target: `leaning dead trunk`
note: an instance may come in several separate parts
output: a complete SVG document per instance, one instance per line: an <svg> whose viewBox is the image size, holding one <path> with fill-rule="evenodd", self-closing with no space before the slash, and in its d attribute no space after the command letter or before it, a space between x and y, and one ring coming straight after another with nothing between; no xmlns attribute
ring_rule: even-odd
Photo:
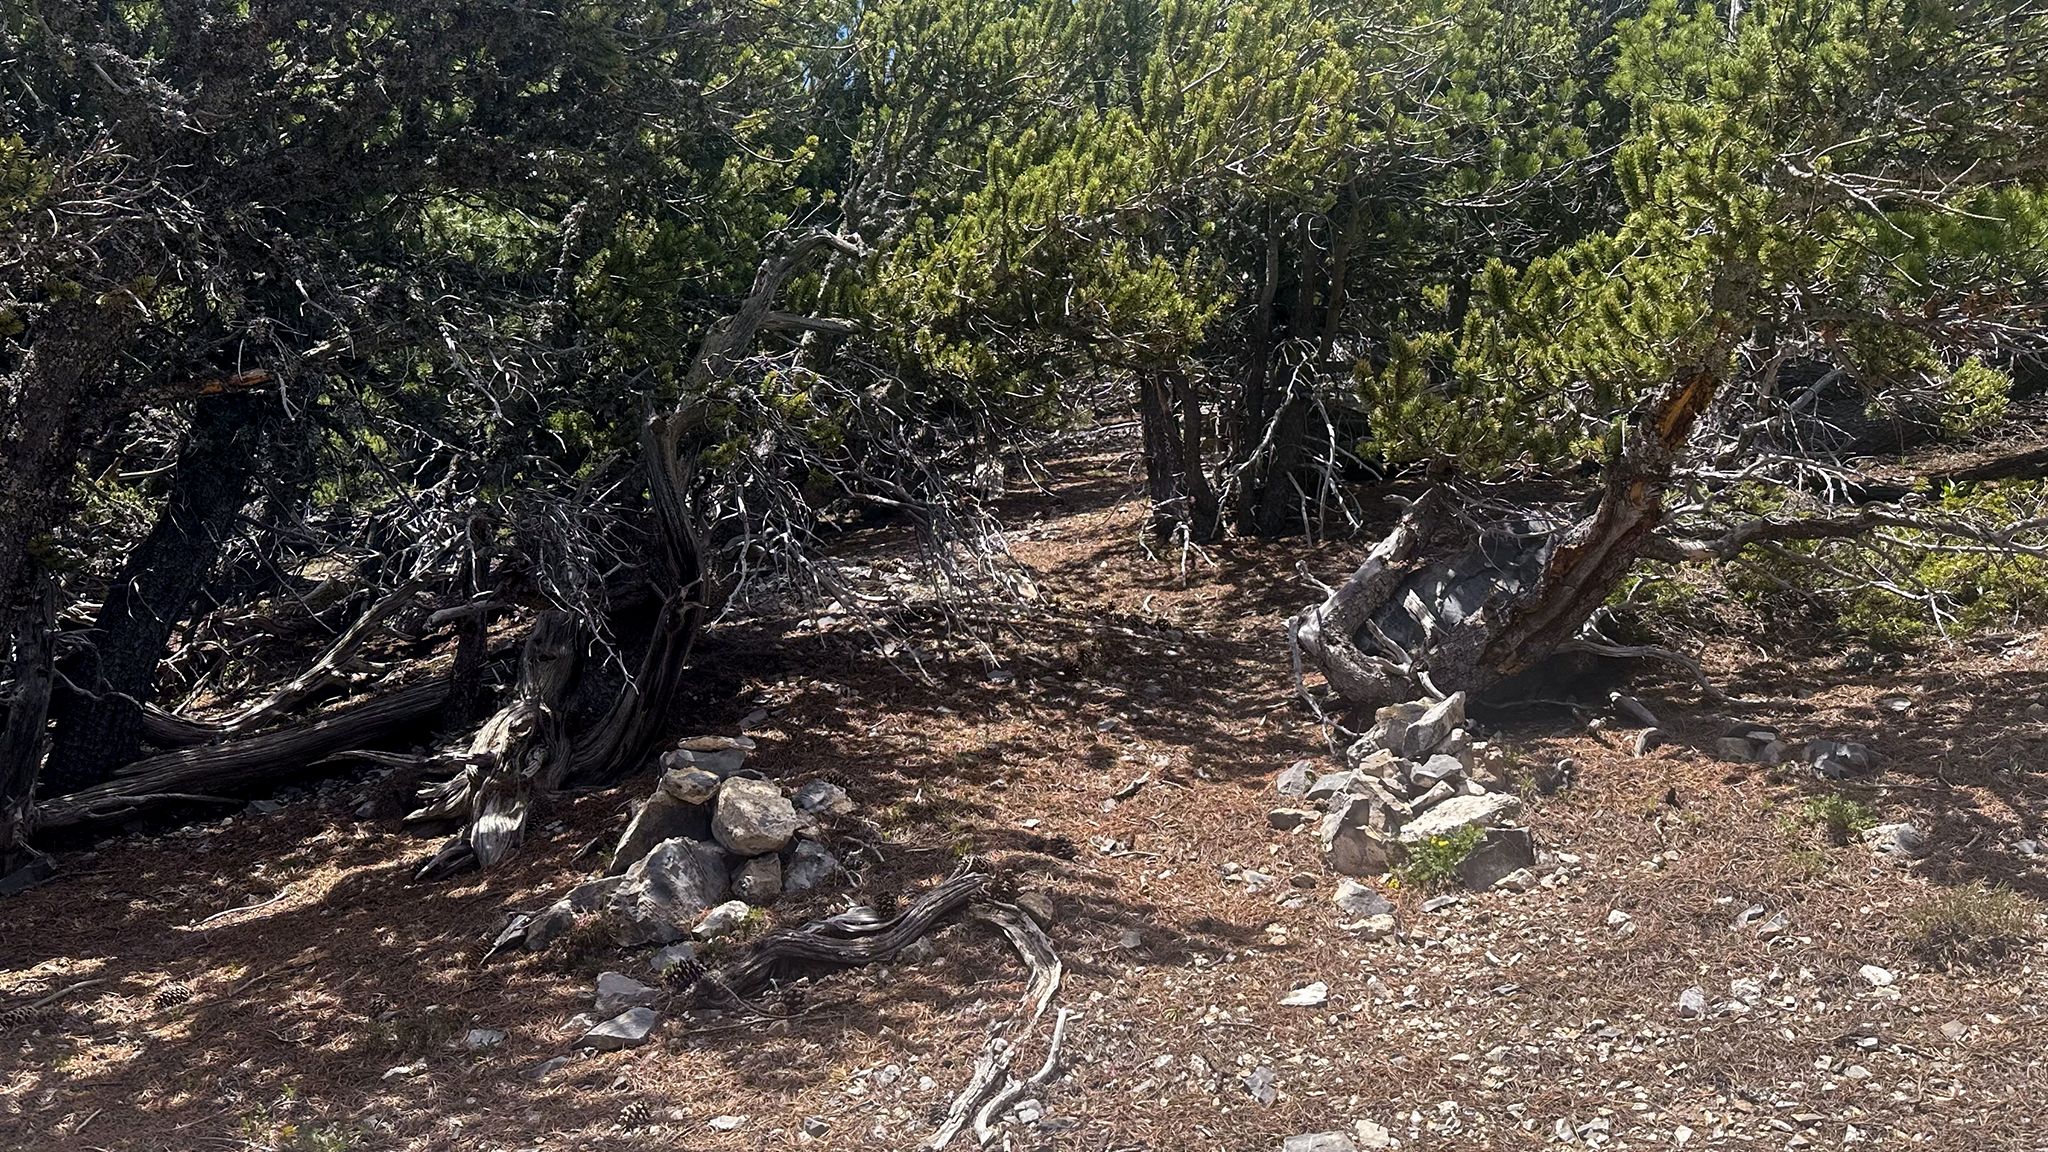
<svg viewBox="0 0 2048 1152"><path fill-rule="evenodd" d="M421 795L428 802L407 816L409 822L464 816L466 830L420 869L419 878L428 879L498 862L521 842L533 794L557 789L570 769L570 739L565 727L565 701L576 682L585 636L575 617L567 612L553 611L542 613L524 644L518 679L509 701L480 727L469 746L464 770L449 780L429 787Z"/></svg>
<svg viewBox="0 0 2048 1152"><path fill-rule="evenodd" d="M1663 516L1662 498L1696 418L1713 398L1719 375L1709 366L1683 372L1640 406L1608 471L1603 495L1592 514L1574 522L1519 521L1444 537L1437 531L1447 497L1434 491L1417 502L1344 584L1289 625L1300 651L1342 699L1375 705L1463 690L1477 694L1536 665L1573 639L1642 553Z"/></svg>
<svg viewBox="0 0 2048 1152"><path fill-rule="evenodd" d="M448 694L447 680L438 678L341 706L311 721L211 745L193 747L149 757L121 766L110 781L45 801L38 806L37 824L46 829L116 824L164 804L196 801L237 803L235 796L305 771L313 762L340 752L372 746L417 727L438 713Z"/></svg>

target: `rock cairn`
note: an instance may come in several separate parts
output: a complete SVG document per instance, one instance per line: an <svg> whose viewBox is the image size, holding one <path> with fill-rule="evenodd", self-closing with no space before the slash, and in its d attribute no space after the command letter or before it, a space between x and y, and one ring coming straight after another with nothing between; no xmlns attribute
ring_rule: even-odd
<svg viewBox="0 0 2048 1152"><path fill-rule="evenodd" d="M1345 751L1346 770L1319 774L1312 761L1299 761L1278 775L1275 787L1286 802L1269 813L1270 824L1279 830L1313 830L1331 871L1350 877L1376 876L1401 866L1416 845L1472 827L1484 829L1484 836L1459 867L1459 879L1471 890L1527 888L1535 884L1536 844L1529 830L1516 824L1523 806L1510 778L1511 761L1502 748L1474 738L1466 723L1466 695L1461 692L1441 701L1416 701L1380 708L1372 728Z"/></svg>
<svg viewBox="0 0 2048 1152"><path fill-rule="evenodd" d="M757 906L772 902L784 892L812 889L830 881L842 868L823 840L824 820L853 810L846 792L835 784L815 779L790 793L744 763L755 742L745 737L701 736L684 740L661 757L662 774L649 796L638 804L611 857L604 875L578 884L552 905L534 916L516 916L494 943L494 952L516 947L540 952L582 922L604 916L616 945L668 944L687 939L708 939L736 930Z"/></svg>

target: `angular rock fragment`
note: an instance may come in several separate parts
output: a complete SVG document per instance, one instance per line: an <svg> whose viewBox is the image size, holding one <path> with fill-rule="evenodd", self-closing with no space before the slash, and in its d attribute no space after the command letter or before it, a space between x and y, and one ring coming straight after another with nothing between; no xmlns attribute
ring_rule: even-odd
<svg viewBox="0 0 2048 1152"><path fill-rule="evenodd" d="M1290 798L1302 796L1316 777L1313 762L1306 760L1299 760L1280 772L1275 779L1275 790L1280 796Z"/></svg>
<svg viewBox="0 0 2048 1152"><path fill-rule="evenodd" d="M1333 899L1334 905L1342 912L1353 917L1369 917L1381 915L1391 915L1395 910L1393 905L1375 889L1346 878L1338 883Z"/></svg>
<svg viewBox="0 0 2048 1152"><path fill-rule="evenodd" d="M1506 877L1520 870L1533 868L1537 862L1533 834L1525 828L1496 828L1488 831L1485 837L1458 867L1458 876L1463 886L1472 891L1486 891L1492 889Z"/></svg>
<svg viewBox="0 0 2048 1152"><path fill-rule="evenodd" d="M671 943L687 936L689 925L706 909L724 898L729 884L723 855L715 845L686 838L663 841L618 879L599 907L617 915L614 940L622 946Z"/></svg>
<svg viewBox="0 0 2048 1152"><path fill-rule="evenodd" d="M595 987L596 994L593 1011L600 1016L610 1017L628 1008L650 1005L658 998L659 990L617 972L604 972L598 976Z"/></svg>
<svg viewBox="0 0 2048 1152"><path fill-rule="evenodd" d="M635 1046L645 1042L659 1019L658 1013L652 1008L641 1006L632 1008L597 1025L584 1034L579 1043L583 1046L595 1048L601 1051L612 1051Z"/></svg>
<svg viewBox="0 0 2048 1152"><path fill-rule="evenodd" d="M1401 829L1398 838L1406 844L1448 834L1471 826L1492 827L1503 825L1519 815L1522 806L1518 797L1490 793L1483 796L1459 796L1449 799L1418 815Z"/></svg>
<svg viewBox="0 0 2048 1152"><path fill-rule="evenodd" d="M855 809L852 801L844 789L829 781L813 780L800 787L793 796L793 805L799 812L815 814L846 815Z"/></svg>
<svg viewBox="0 0 2048 1152"><path fill-rule="evenodd" d="M777 786L770 782L730 776L720 788L712 819L712 832L718 842L737 855L749 857L780 851L795 837L801 823L794 807Z"/></svg>
<svg viewBox="0 0 2048 1152"><path fill-rule="evenodd" d="M680 837L701 840L710 835L710 813L700 804L677 799L665 789L660 789L637 807L613 854L608 872L609 876L621 874L641 859L658 843Z"/></svg>
<svg viewBox="0 0 2048 1152"><path fill-rule="evenodd" d="M1420 759L1432 751L1447 738L1451 730L1462 725L1465 720L1466 696L1465 692L1456 692L1444 700L1429 707L1405 729L1403 743L1404 755L1411 759Z"/></svg>
<svg viewBox="0 0 2048 1152"><path fill-rule="evenodd" d="M829 881L834 874L842 869L836 857L819 842L807 839L798 841L790 862L784 869L782 883L785 891L803 891L815 888Z"/></svg>
<svg viewBox="0 0 2048 1152"><path fill-rule="evenodd" d="M767 903L782 893L782 869L779 855L767 854L747 860L734 872L731 884L733 894L741 900L751 904Z"/></svg>

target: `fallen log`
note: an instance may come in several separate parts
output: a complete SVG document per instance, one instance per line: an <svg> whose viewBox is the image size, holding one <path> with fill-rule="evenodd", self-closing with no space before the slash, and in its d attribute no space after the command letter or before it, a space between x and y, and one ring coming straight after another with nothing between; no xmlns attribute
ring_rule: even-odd
<svg viewBox="0 0 2048 1152"><path fill-rule="evenodd" d="M434 717L446 698L449 682L438 677L340 707L310 721L215 745L186 748L145 758L120 767L113 779L80 791L46 799L37 806L35 826L43 830L118 824L152 808L198 793L214 797L245 792L295 772L332 753L382 742Z"/></svg>

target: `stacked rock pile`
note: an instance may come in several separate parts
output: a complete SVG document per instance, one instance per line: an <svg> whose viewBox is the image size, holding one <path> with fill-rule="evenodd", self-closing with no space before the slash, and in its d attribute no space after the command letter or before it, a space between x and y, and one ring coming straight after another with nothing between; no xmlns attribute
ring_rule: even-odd
<svg viewBox="0 0 2048 1152"><path fill-rule="evenodd" d="M755 743L744 737L700 736L685 740L661 757L662 774L652 793L636 807L603 876L579 883L553 905L533 917L516 916L494 943L494 951L517 946L540 952L582 921L606 916L614 942L622 946L666 944L693 936L703 939L731 931L746 920L753 906L768 903L784 892L817 888L841 869L823 842L823 821L852 811L853 804L841 786L815 779L790 792L744 764Z"/></svg>
<svg viewBox="0 0 2048 1152"><path fill-rule="evenodd" d="M1269 813L1271 826L1282 830L1313 827L1330 869L1345 876L1375 876L1400 867L1416 845L1476 827L1486 832L1459 867L1460 880L1471 890L1522 889L1535 885L1536 844L1529 830L1515 825L1523 806L1510 781L1510 759L1501 748L1475 738L1466 723L1466 694L1457 693L1441 701L1416 701L1380 708L1373 727L1345 751L1346 770L1319 774L1311 761L1298 762L1279 774L1275 787L1289 803Z"/></svg>

